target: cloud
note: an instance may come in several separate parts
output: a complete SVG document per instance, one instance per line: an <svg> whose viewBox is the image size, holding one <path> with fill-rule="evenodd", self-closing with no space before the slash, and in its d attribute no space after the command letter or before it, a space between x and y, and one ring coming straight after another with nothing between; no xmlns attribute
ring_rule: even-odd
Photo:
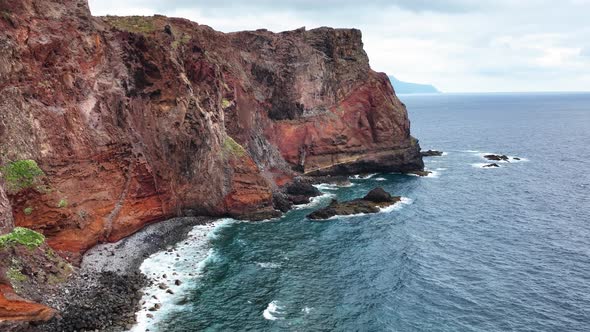
<svg viewBox="0 0 590 332"><path fill-rule="evenodd" d="M354 27L362 30L365 47L373 69L393 74L401 80L430 83L445 91L531 91L578 90L582 87L590 87L590 47L579 47L587 44L590 27L587 23L587 14L590 10L590 0L564 0L558 3L548 0L484 0L480 1L460 0L429 1L425 0L323 0L274 1L268 0L235 1L225 0L89 0L94 15L151 15L156 13L187 18L225 32L266 28L272 31L290 30L305 26L309 28L328 26L345 28Z"/></svg>

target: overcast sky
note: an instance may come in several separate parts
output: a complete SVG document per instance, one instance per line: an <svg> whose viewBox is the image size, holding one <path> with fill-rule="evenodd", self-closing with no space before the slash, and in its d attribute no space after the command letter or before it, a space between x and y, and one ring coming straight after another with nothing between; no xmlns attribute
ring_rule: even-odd
<svg viewBox="0 0 590 332"><path fill-rule="evenodd" d="M186 18L224 32L265 28L274 31L292 30L304 26L308 29L321 26L361 28L366 49L373 69L395 75L398 79L420 83L431 83L444 92L522 91L590 91L590 0L489 0L474 1L460 0L366 0L362 1L344 0L314 0L284 1L260 0L239 1L221 0L89 0L93 15L146 15L159 14Z"/></svg>

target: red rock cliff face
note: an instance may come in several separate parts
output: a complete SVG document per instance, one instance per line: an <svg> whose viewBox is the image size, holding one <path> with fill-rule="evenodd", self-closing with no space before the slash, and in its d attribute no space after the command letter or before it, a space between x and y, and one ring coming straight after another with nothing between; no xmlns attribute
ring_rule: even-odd
<svg viewBox="0 0 590 332"><path fill-rule="evenodd" d="M410 126L405 107L396 97L386 75L372 71L362 46L361 31L325 28L274 33L263 30L225 34L187 20L162 17L92 17L84 0L0 0L0 162L34 158L47 175L43 181L48 190L29 190L8 195L15 224L44 232L51 246L65 253L80 253L100 241L115 241L136 231L150 222L188 213L237 216L250 215L255 212L272 213L272 191L286 179L298 173L321 174L414 170L423 168L417 143L410 135ZM0 194L0 224L6 217L7 201ZM29 206L33 213L23 213Z"/></svg>

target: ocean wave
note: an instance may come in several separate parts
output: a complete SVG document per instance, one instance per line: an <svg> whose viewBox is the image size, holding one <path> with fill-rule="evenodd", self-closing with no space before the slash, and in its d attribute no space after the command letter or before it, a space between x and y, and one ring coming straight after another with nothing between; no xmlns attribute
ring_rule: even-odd
<svg viewBox="0 0 590 332"><path fill-rule="evenodd" d="M374 181L385 181L388 179L381 177L377 177L379 178L375 178Z"/></svg>
<svg viewBox="0 0 590 332"><path fill-rule="evenodd" d="M413 203L413 200L409 198L405 197L401 197L401 200L398 202L390 206L386 207L380 209L380 213L386 213L394 211L399 210L405 205L409 205Z"/></svg>
<svg viewBox="0 0 590 332"><path fill-rule="evenodd" d="M281 314L280 310L283 309L279 306L277 301L271 301L266 308L263 313L263 317L268 320L272 320L283 319L277 315Z"/></svg>
<svg viewBox="0 0 590 332"><path fill-rule="evenodd" d="M295 205L292 207L295 209L304 209L316 206L320 204L325 200L330 199L336 197L336 195L332 193L323 193L322 195L310 198L310 203L305 204Z"/></svg>
<svg viewBox="0 0 590 332"><path fill-rule="evenodd" d="M376 173L371 173L373 174L368 174L362 175L358 174L350 176L350 179L361 180L369 179L378 174Z"/></svg>
<svg viewBox="0 0 590 332"><path fill-rule="evenodd" d="M207 266L216 262L220 259L216 252L210 246L210 241L220 229L232 224L232 219L222 219L211 224L195 226L189 233L186 239L174 246L153 254L143 261L139 270L150 279L152 285L143 289L144 295L141 300L142 306L141 310L136 313L137 323L128 331L135 332L142 332L148 329L153 330L153 325L162 320L167 314L176 310L182 310L182 305L178 304L190 291ZM150 311L150 309L159 306L158 310ZM198 261L196 270L193 266Z"/></svg>

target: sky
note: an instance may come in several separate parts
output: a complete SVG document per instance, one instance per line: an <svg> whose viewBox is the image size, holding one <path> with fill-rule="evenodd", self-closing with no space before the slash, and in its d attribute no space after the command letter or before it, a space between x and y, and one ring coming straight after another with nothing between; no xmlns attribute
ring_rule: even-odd
<svg viewBox="0 0 590 332"><path fill-rule="evenodd" d="M590 0L493 0L470 1L466 0L368 0L361 1L345 0L295 0L289 1L255 0L242 1L220 0L89 0L92 15L162 15L186 18L224 32L264 28L276 32L296 29L304 26L308 29L323 26L342 28L357 28L362 30L364 46L374 70L385 72L405 81L433 84L442 92L523 92L546 91L590 91Z"/></svg>

